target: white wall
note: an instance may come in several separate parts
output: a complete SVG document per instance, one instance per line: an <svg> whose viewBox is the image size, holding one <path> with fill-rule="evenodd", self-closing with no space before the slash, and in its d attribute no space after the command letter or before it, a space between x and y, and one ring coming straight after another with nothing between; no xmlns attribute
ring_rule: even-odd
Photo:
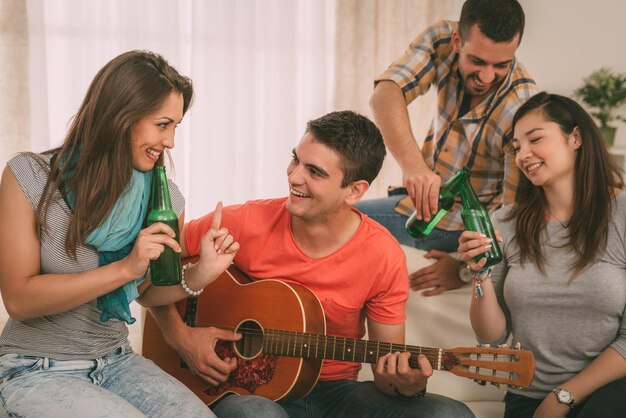
<svg viewBox="0 0 626 418"><path fill-rule="evenodd" d="M539 88L555 93L571 96L574 90L581 85L582 79L598 68L608 66L619 72L626 73L626 1L622 0L520 0L526 15L526 27L523 40L517 54L520 61L524 63L537 82ZM626 148L626 123L617 122L618 129L615 143L615 147ZM626 117L626 105L622 109L622 115Z"/></svg>

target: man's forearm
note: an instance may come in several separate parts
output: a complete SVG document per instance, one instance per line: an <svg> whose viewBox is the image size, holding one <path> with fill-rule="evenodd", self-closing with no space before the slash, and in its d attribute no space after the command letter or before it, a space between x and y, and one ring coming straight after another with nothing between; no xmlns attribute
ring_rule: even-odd
<svg viewBox="0 0 626 418"><path fill-rule="evenodd" d="M183 329L186 325L182 320L176 309L174 304L169 305L150 307L149 311L152 315L159 326L166 341L169 345L175 348L176 344L175 344L178 339L177 336Z"/></svg>
<svg viewBox="0 0 626 418"><path fill-rule="evenodd" d="M411 127L405 99L399 86L391 81L381 81L376 86L370 102L375 121L381 131L385 143L388 148L400 166L403 172L411 171L413 168L426 165L418 145L413 135Z"/></svg>

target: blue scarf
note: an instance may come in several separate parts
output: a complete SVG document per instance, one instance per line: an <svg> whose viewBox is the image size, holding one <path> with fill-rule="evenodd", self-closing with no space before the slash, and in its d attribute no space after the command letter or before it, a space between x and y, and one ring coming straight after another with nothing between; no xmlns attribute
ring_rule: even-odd
<svg viewBox="0 0 626 418"><path fill-rule="evenodd" d="M134 169L129 183L109 214L103 221L86 239L85 243L97 248L99 259L99 266L103 266L126 257L132 249L137 236L141 229L148 208L151 182L151 172L142 172ZM131 314L129 304L139 296L137 289L138 284L144 280L144 275L107 294L98 297L97 306L101 313L100 321L105 322L111 319L122 320L129 324L133 324L136 320ZM74 202L74 193L68 189L66 196L68 204L72 210ZM64 177L65 181L73 175L73 166ZM74 157L70 164L75 163Z"/></svg>

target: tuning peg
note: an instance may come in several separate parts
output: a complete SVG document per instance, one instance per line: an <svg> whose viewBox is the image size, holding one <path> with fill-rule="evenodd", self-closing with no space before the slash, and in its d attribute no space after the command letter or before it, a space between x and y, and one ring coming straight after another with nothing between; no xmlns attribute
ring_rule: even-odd
<svg viewBox="0 0 626 418"><path fill-rule="evenodd" d="M521 343L519 342L518 341L515 345L515 349L521 350L519 349L521 349Z"/></svg>
<svg viewBox="0 0 626 418"><path fill-rule="evenodd" d="M489 348L492 346L489 344L479 344L478 347L483 348Z"/></svg>
<svg viewBox="0 0 626 418"><path fill-rule="evenodd" d="M491 382L491 386L492 385L499 389L500 387L500 383L496 382Z"/></svg>
<svg viewBox="0 0 626 418"><path fill-rule="evenodd" d="M508 348L508 344L504 343L505 344L501 344L497 346L497 348L504 349Z"/></svg>

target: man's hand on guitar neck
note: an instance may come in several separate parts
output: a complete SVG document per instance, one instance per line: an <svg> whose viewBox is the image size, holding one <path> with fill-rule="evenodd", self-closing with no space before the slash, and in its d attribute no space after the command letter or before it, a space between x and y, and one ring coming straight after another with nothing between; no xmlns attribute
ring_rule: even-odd
<svg viewBox="0 0 626 418"><path fill-rule="evenodd" d="M410 352L396 352L380 357L374 370L375 377L375 381L379 390L389 395L410 397L422 392L426 389L427 379L432 375L433 371L432 367L426 356L420 355L417 360L420 368L412 369L409 364Z"/></svg>

